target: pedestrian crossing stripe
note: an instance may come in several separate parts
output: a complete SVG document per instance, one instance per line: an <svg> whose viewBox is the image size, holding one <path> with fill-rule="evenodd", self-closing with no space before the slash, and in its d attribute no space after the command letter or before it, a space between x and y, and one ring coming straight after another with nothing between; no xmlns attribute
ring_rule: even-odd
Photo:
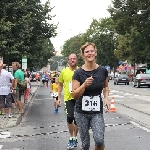
<svg viewBox="0 0 150 150"><path fill-rule="evenodd" d="M3 145L0 145L0 149L2 149Z"/></svg>

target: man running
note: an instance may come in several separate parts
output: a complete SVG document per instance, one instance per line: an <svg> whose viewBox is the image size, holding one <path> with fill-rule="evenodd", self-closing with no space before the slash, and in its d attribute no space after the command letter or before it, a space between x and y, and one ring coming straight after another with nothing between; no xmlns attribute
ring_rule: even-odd
<svg viewBox="0 0 150 150"><path fill-rule="evenodd" d="M61 93L64 86L64 99L66 108L67 118L68 127L70 135L69 144L68 142L67 148L70 149L74 147L77 147L77 133L78 131L74 116L74 110L75 102L76 102L72 97L72 77L74 73L74 72L77 68L77 58L76 54L70 54L68 58L68 67L62 70L59 76L58 93L58 105L62 104L61 103Z"/></svg>

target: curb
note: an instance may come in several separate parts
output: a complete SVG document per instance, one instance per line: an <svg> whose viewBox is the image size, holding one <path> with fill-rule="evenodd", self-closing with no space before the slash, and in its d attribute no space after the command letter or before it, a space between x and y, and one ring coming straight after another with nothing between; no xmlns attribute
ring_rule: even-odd
<svg viewBox="0 0 150 150"><path fill-rule="evenodd" d="M39 84L36 90L35 90L30 99L30 102L28 104L24 106L24 114L20 114L18 118L17 117L17 121L15 126L19 125L22 120L22 118L25 114L30 105L30 104L33 100L33 99L35 96L40 86Z"/></svg>

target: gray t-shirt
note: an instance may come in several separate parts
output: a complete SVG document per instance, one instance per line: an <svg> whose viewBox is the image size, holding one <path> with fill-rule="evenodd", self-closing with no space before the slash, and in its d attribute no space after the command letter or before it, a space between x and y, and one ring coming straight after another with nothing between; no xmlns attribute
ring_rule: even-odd
<svg viewBox="0 0 150 150"><path fill-rule="evenodd" d="M76 80L81 83L79 84L82 85L84 83L87 78L92 76L94 80L93 81L91 85L85 89L85 90L82 96L77 99L76 101L75 110L76 112L85 113L103 113L103 104L102 100L101 95L103 89L103 85L105 80L108 76L108 72L106 68L101 66L98 67L98 68L91 71L85 71L84 69L80 68L79 68L75 71L73 76L73 80ZM82 97L85 96L97 96L100 95L100 111L83 111L82 108Z"/></svg>

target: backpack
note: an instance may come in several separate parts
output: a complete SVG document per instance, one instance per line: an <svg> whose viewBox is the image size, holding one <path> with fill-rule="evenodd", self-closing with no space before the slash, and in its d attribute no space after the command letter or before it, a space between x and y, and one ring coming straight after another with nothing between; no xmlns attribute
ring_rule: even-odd
<svg viewBox="0 0 150 150"><path fill-rule="evenodd" d="M27 89L27 80L23 80L19 82L18 82L17 86L19 89L19 90L23 91Z"/></svg>

